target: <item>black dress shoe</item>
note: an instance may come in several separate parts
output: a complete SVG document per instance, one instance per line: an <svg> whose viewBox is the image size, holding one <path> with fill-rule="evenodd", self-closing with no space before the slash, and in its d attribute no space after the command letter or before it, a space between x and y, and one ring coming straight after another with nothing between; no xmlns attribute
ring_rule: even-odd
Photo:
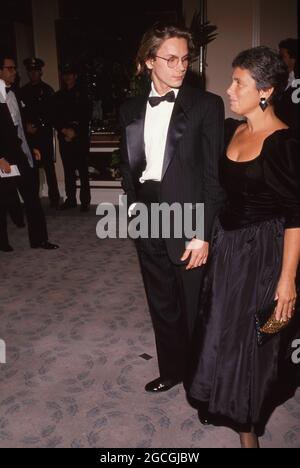
<svg viewBox="0 0 300 468"><path fill-rule="evenodd" d="M63 211L76 208L77 207L77 203L71 202L67 200L63 203L63 204L59 206L59 210Z"/></svg>
<svg viewBox="0 0 300 468"><path fill-rule="evenodd" d="M34 246L31 247L35 249L41 248L39 249L50 250L54 250L59 249L59 246L55 244L53 244L47 241L45 241L38 245Z"/></svg>
<svg viewBox="0 0 300 468"><path fill-rule="evenodd" d="M50 208L58 210L59 208L60 210L60 202L59 200L57 201L51 201L50 204Z"/></svg>
<svg viewBox="0 0 300 468"><path fill-rule="evenodd" d="M6 245L0 246L0 251L7 252L13 252L14 249L8 244Z"/></svg>
<svg viewBox="0 0 300 468"><path fill-rule="evenodd" d="M205 426L212 425L214 424L215 420L215 418L211 415L206 412L204 412L200 410L198 410L198 417L201 424Z"/></svg>
<svg viewBox="0 0 300 468"><path fill-rule="evenodd" d="M149 382L145 387L145 391L150 392L158 393L160 392L164 392L169 390L180 383L180 381L178 380L168 379L158 378L153 381Z"/></svg>
<svg viewBox="0 0 300 468"><path fill-rule="evenodd" d="M200 416L199 414L199 420L202 425L206 426L211 424L210 420L206 417Z"/></svg>

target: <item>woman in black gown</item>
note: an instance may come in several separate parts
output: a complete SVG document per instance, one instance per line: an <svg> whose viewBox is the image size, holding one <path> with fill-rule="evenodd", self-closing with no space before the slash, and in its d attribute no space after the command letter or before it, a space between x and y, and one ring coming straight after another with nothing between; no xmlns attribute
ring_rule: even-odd
<svg viewBox="0 0 300 468"><path fill-rule="evenodd" d="M256 311L278 298L276 318L282 321L289 321L296 311L296 298L300 280L296 279L300 256L300 155L297 135L274 115L274 103L286 86L287 70L276 52L266 47L258 47L240 53L233 63L233 81L227 92L230 99L231 110L240 116L246 117L246 121L228 120L226 151L221 161L220 178L227 195L227 201L216 222L207 274L201 304L201 336L197 344L197 363L188 386L188 398L205 404L210 414L228 418L239 427L242 448L258 448L258 441L255 431L256 424L260 422L262 406L271 391L277 374L281 334L274 336L262 346L257 345L254 317Z"/></svg>

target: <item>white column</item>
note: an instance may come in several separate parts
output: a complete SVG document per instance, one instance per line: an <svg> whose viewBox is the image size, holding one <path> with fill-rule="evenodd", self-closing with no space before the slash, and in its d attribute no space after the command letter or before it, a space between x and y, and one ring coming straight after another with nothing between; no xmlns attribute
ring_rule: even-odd
<svg viewBox="0 0 300 468"><path fill-rule="evenodd" d="M55 22L59 17L58 0L32 0L33 29L34 35L35 55L41 58L46 62L46 66L44 70L44 78L46 82L50 84L57 91L59 84L57 50L56 43Z"/></svg>
<svg viewBox="0 0 300 468"><path fill-rule="evenodd" d="M20 81L21 86L28 82L28 77L26 69L23 63L24 59L29 58L27 57L33 56L34 52L33 34L32 27L26 24L17 22L14 25L16 44L18 71L20 76L21 82Z"/></svg>
<svg viewBox="0 0 300 468"><path fill-rule="evenodd" d="M261 45L261 0L252 0L253 4L253 20L252 41L252 47L256 47L260 45Z"/></svg>

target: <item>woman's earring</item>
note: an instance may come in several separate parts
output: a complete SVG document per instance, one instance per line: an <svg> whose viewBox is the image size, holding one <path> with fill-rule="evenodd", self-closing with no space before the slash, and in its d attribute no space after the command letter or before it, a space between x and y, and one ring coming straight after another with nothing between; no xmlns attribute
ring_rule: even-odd
<svg viewBox="0 0 300 468"><path fill-rule="evenodd" d="M268 105L267 99L263 97L263 98L260 99L260 103L259 104L263 112L265 112L265 111L267 108L269 104Z"/></svg>

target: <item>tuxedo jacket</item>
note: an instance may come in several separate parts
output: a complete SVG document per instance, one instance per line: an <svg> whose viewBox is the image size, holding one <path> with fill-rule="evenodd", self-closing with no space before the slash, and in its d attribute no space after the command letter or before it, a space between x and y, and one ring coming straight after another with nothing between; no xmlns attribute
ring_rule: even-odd
<svg viewBox="0 0 300 468"><path fill-rule="evenodd" d="M224 107L222 99L213 94L185 85L179 91L174 107L170 122L165 151L161 185L161 201L169 204L178 203L182 204L187 203L194 205L198 203L204 203L205 221L204 236L206 241L210 241L213 222L224 199L224 195L219 182L219 160L223 152L224 140ZM122 186L128 198L128 204L137 202L140 184L139 180L146 166L144 131L148 93L147 95L130 99L123 105L120 112L121 132L121 167L123 179ZM171 238L165 240L169 256L172 262L176 264L181 264L181 258L185 250L187 239L180 239Z"/></svg>
<svg viewBox="0 0 300 468"><path fill-rule="evenodd" d="M289 87L282 95L275 105L275 112L278 118L283 121L287 125L297 131L299 126L299 104L293 102L293 94L297 88Z"/></svg>
<svg viewBox="0 0 300 468"><path fill-rule="evenodd" d="M19 166L19 169L29 166L28 160L22 149L22 143L18 136L17 130L15 127L8 108L7 104L0 103L0 158L5 158L11 165L15 164Z"/></svg>

